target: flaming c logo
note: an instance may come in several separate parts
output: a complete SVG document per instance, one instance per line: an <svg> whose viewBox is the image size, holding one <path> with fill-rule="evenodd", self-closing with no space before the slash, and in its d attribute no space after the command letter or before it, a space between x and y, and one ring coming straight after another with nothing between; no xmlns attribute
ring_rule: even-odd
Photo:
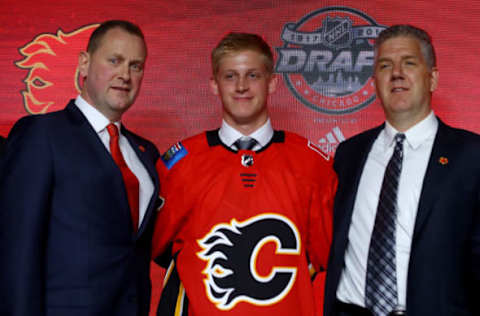
<svg viewBox="0 0 480 316"><path fill-rule="evenodd" d="M63 108L67 101L78 93L80 90L77 65L78 61L79 52L86 49L87 42L91 32L100 24L91 24L78 29L70 33L65 33L60 29L54 34L44 33L37 36L30 42L18 50L24 58L14 64L22 69L29 70L24 80L26 86L25 90L21 91L25 109L29 114L40 114Z"/></svg>
<svg viewBox="0 0 480 316"><path fill-rule="evenodd" d="M217 225L198 242L202 249L197 253L198 257L206 262L206 267L202 273L206 275L204 281L207 298L221 310L231 310L237 303L242 302L262 306L272 305L280 301L288 295L296 279L297 271L297 259L300 254L301 243L299 231L291 220L279 214L265 213L248 219L242 222L232 219L230 223L222 223ZM265 250L270 247L271 251Z"/></svg>

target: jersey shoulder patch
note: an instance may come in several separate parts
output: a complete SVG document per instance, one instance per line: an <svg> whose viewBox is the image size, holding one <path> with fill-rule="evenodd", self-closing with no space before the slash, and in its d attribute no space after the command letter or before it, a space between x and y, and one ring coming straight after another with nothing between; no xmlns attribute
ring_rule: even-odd
<svg viewBox="0 0 480 316"><path fill-rule="evenodd" d="M188 150L183 146L181 142L177 142L177 143L170 147L161 157L161 159L167 168L167 169L171 169L174 165L188 154Z"/></svg>

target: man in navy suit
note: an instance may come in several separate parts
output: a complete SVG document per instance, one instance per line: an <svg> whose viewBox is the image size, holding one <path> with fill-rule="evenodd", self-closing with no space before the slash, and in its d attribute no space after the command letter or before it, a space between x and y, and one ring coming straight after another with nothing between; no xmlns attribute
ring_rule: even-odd
<svg viewBox="0 0 480 316"><path fill-rule="evenodd" d="M138 26L126 21L111 20L104 23L92 33L86 52L80 53L78 69L83 81L82 93L61 111L43 115L24 117L17 122L10 132L1 171L0 186L0 314L12 316L83 316L87 315L110 316L147 316L149 311L150 297L149 270L152 228L157 206L158 178L154 166L159 154L153 144L127 130L121 123L121 117L132 105L140 89L147 53L144 37ZM130 185L136 181L136 194L131 194ZM133 176L124 181L126 168ZM119 155L124 162L121 166L115 162Z"/></svg>
<svg viewBox="0 0 480 316"><path fill-rule="evenodd" d="M4 149L5 139L3 136L0 136L0 159L3 154Z"/></svg>
<svg viewBox="0 0 480 316"><path fill-rule="evenodd" d="M480 135L447 126L435 116L431 108L431 97L438 84L438 71L430 36L425 31L409 25L397 25L384 30L375 43L375 85L387 120L383 125L351 138L338 146L334 166L339 178L334 210L334 232L326 278L324 316L376 315L441 316L464 315L480 315L478 291L480 283ZM388 189L384 189L382 184L388 163L397 145L401 164L396 192L388 197L394 206L392 226L377 215L386 199L380 197L380 191L393 193ZM388 249L385 240L392 240L391 253L370 262L369 256L381 249ZM382 231L381 223L394 231L393 238L379 239L374 231ZM376 250L371 245L381 245ZM393 307L385 307L389 301Z"/></svg>

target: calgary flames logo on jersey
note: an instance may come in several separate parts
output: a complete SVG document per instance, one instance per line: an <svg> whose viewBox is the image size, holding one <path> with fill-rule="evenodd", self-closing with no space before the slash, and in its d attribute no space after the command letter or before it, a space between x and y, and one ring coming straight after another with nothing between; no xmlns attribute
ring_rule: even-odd
<svg viewBox="0 0 480 316"><path fill-rule="evenodd" d="M272 305L282 300L289 292L295 281L297 273L297 264L301 249L301 242L298 230L288 218L277 214L266 213L248 219L242 222L237 222L234 218L230 224L224 223L217 225L203 238L197 241L203 250L198 253L199 257L208 263L203 273L207 276L204 281L208 298L221 310L230 310L239 302L246 302L257 305Z"/></svg>
<svg viewBox="0 0 480 316"><path fill-rule="evenodd" d="M86 49L87 42L91 33L99 24L93 24L81 28L69 33L64 33L60 28L56 34L41 34L35 37L34 40L28 43L18 50L24 57L23 59L14 63L20 68L28 70L28 74L24 80L27 89L21 92L22 94L26 111L31 114L39 114L62 108L66 103L66 101L80 91L77 67L79 52Z"/></svg>

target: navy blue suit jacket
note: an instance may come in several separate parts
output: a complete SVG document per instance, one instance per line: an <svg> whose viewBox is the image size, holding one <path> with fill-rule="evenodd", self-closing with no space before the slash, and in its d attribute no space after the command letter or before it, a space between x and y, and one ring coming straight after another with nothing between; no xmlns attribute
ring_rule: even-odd
<svg viewBox="0 0 480 316"><path fill-rule="evenodd" d="M407 279L407 315L412 316L434 315L439 316L466 315L480 315L479 311L480 301L478 295L480 287L480 136L466 131L452 128L440 122L423 183L413 235ZM335 308L336 292L344 265L344 258L354 203L361 174L368 155L374 141L384 126L380 126L356 136L340 144L336 152L334 166L339 180L334 209L334 230L325 285L324 315L330 316L336 315ZM442 156L448 160L442 159L444 165L439 161Z"/></svg>
<svg viewBox="0 0 480 316"><path fill-rule="evenodd" d="M18 121L12 129L7 141L7 150L2 163L0 184L0 315L19 316L83 316L87 315L110 316L148 316L151 292L149 273L152 234L158 194L158 178L154 165L159 156L157 149L152 143L122 128L122 133L128 140L151 177L155 190L138 233L134 233L126 194L120 170L94 130L72 100L64 110L44 115L24 117Z"/></svg>
<svg viewBox="0 0 480 316"><path fill-rule="evenodd" d="M0 137L0 159L3 155L5 141L5 138L1 136Z"/></svg>

